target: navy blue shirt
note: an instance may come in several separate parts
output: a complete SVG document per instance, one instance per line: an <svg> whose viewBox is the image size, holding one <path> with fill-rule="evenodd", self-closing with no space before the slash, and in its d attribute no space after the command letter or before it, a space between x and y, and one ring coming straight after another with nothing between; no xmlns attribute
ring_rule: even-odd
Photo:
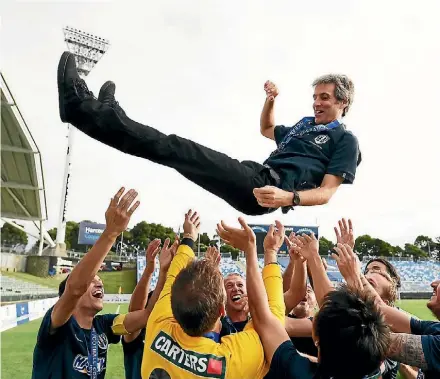
<svg viewBox="0 0 440 379"><path fill-rule="evenodd" d="M50 334L51 319L52 307L48 310L43 319L38 333L36 346L34 350L32 379L84 379L89 378L88 371L89 373L88 353L91 349L90 340L91 330L81 328L73 316L62 326ZM111 343L118 343L121 336L113 334L111 327L116 314L107 314L105 315L99 315L94 318L93 323L98 339L98 379L104 379L106 370L108 345Z"/></svg>
<svg viewBox="0 0 440 379"><path fill-rule="evenodd" d="M310 379L319 378L318 373L318 364L310 361L309 359L300 355L291 341L284 341L277 349L273 355L269 371L265 378L269 379L294 379L292 378Z"/></svg>
<svg viewBox="0 0 440 379"><path fill-rule="evenodd" d="M361 160L357 138L342 125L329 130L308 133L300 136L294 136L282 151L276 150L271 155L264 163L273 168L281 176L281 188L289 191L310 189L319 187L325 174L330 174L344 178L343 183L350 184L354 181L357 167ZM276 142L278 147L292 128L279 125L275 127L274 133Z"/></svg>
<svg viewBox="0 0 440 379"><path fill-rule="evenodd" d="M294 345L291 341L286 341L278 347L273 356L268 374L266 375L265 379L294 379L298 378L305 379L329 378L320 373L320 364L312 362L307 358L300 355ZM382 375L378 369L374 374L365 376L365 379L376 379Z"/></svg>
<svg viewBox="0 0 440 379"><path fill-rule="evenodd" d="M146 330L144 327L141 331L137 338L132 341L128 343L122 338L122 343L124 356L124 360L125 374L126 379L141 379L141 369L144 347L144 343Z"/></svg>
<svg viewBox="0 0 440 379"><path fill-rule="evenodd" d="M233 322L229 319L230 318L226 316L221 319L222 327L222 328L220 332L220 338L228 335L243 331L245 327L248 322L248 320L241 321L237 322Z"/></svg>
<svg viewBox="0 0 440 379"><path fill-rule="evenodd" d="M428 321L423 321L412 318L411 319L410 325L412 334L421 335L421 339L423 351L428 368L428 370L424 371L424 379L438 379L440 376L440 322Z"/></svg>

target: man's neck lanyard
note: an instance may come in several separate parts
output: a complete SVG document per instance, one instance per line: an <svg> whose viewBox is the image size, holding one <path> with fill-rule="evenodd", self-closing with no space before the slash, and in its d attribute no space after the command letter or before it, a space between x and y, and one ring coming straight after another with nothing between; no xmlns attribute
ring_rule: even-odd
<svg viewBox="0 0 440 379"><path fill-rule="evenodd" d="M342 124L339 120L335 120L328 124L322 124L316 125L314 121L316 119L313 117L305 117L292 127L288 134L285 136L279 145L277 150L274 152L278 152L283 150L293 137L297 137L312 132L317 132L334 129Z"/></svg>
<svg viewBox="0 0 440 379"><path fill-rule="evenodd" d="M93 379L97 379L98 377L98 339L97 334L94 327L92 326L90 337L90 350L89 348L86 337L85 340L86 348L87 348L90 377Z"/></svg>
<svg viewBox="0 0 440 379"><path fill-rule="evenodd" d="M234 327L234 332L237 333L238 333L238 331L231 319L230 320L229 316L225 316L226 321L233 329ZM249 320L249 316L247 316L247 320L244 321L248 322Z"/></svg>

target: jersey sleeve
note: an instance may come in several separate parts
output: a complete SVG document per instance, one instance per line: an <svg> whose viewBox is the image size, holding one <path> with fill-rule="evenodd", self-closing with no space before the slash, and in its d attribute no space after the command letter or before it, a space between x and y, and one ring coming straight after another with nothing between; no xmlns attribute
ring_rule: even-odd
<svg viewBox="0 0 440 379"><path fill-rule="evenodd" d="M296 349L291 341L284 341L277 349L274 354L271 362L270 371L271 377L282 379L298 378L307 379L313 379L317 369L317 365L306 358L301 356Z"/></svg>
<svg viewBox="0 0 440 379"><path fill-rule="evenodd" d="M262 273L264 283L268 298L269 307L271 311L278 320L284 325L285 323L285 310L284 295L282 287L282 279L280 266L277 264L271 264L264 267Z"/></svg>
<svg viewBox="0 0 440 379"><path fill-rule="evenodd" d="M171 288L177 276L183 268L187 266L189 262L195 258L194 253L192 249L193 245L193 241L187 238L182 240L182 242L178 249L174 258L173 259L167 274L166 281L157 301L149 318L148 326L169 319L173 319L173 316L171 306Z"/></svg>
<svg viewBox="0 0 440 379"><path fill-rule="evenodd" d="M440 371L440 335L422 335L421 337L422 347L426 362L428 366L428 370L439 373Z"/></svg>
<svg viewBox="0 0 440 379"><path fill-rule="evenodd" d="M410 321L411 334L419 335L440 334L440 324L439 322L429 321L423 321L412 317Z"/></svg>
<svg viewBox="0 0 440 379"><path fill-rule="evenodd" d="M114 333L113 328L114 321L118 315L119 314L106 314L104 315L96 316L95 319L99 319L100 324L101 322L101 326L108 339L109 344L110 343L115 344L119 343L121 338L118 334Z"/></svg>
<svg viewBox="0 0 440 379"><path fill-rule="evenodd" d="M247 324L242 332L240 332L226 336L221 338L221 344L229 353L234 359L229 362L227 370L226 377L235 378L258 378L263 377L267 370L265 363L264 350L259 336L254 328L253 322L251 319Z"/></svg>
<svg viewBox="0 0 440 379"><path fill-rule="evenodd" d="M283 125L277 125L276 127L275 125L274 133L275 139L277 146L280 144L289 131L290 131L291 127L287 127Z"/></svg>
<svg viewBox="0 0 440 379"><path fill-rule="evenodd" d="M71 317L67 322L67 323L56 329L51 332L51 315L53 310L52 306L46 313L43 318L38 332L37 339L37 345L41 348L49 348L54 349L63 339L63 331L67 326L68 323L71 322Z"/></svg>
<svg viewBox="0 0 440 379"><path fill-rule="evenodd" d="M357 167L360 162L360 155L358 142L356 137L349 132L346 132L339 142L337 143L329 163L326 173L329 174L341 177L344 179L343 183L350 184L354 182Z"/></svg>

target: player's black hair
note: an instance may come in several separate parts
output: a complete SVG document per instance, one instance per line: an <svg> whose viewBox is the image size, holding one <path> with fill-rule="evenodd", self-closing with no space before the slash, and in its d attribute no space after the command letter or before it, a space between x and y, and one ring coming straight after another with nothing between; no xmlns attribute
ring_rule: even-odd
<svg viewBox="0 0 440 379"><path fill-rule="evenodd" d="M373 299L366 294L354 290L344 285L337 290L328 293L320 310L315 317L314 324L314 331L319 341L320 357L320 370L325 378L352 379L359 379L372 374L380 368L381 363L386 357L390 340L390 332L381 314L376 307Z"/></svg>

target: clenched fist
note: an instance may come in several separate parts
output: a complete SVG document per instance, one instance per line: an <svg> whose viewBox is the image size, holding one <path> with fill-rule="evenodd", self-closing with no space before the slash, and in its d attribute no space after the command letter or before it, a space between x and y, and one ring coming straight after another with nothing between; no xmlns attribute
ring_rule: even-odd
<svg viewBox="0 0 440 379"><path fill-rule="evenodd" d="M278 96L279 92L278 88L274 83L270 81L266 81L264 85L264 89L266 93L266 98L271 101L275 101L273 100Z"/></svg>

